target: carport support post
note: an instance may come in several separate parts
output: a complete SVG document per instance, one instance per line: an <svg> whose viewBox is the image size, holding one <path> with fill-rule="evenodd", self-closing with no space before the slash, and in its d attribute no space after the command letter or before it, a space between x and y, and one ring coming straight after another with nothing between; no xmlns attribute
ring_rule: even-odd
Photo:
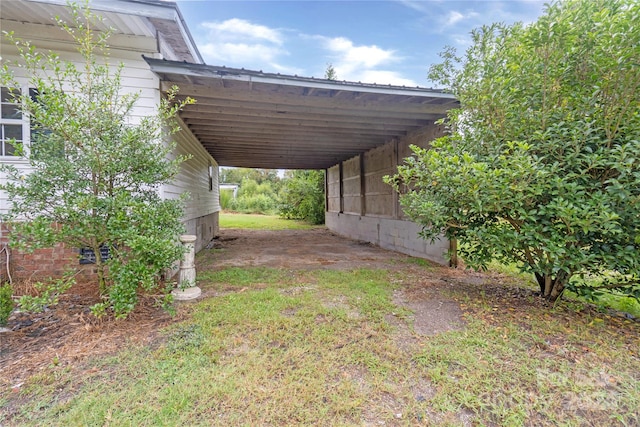
<svg viewBox="0 0 640 427"><path fill-rule="evenodd" d="M172 291L173 298L177 300L188 300L198 298L201 294L201 289L196 286L195 252L195 242L197 238L195 235L181 235L180 240L186 250L180 265L178 283L178 288Z"/></svg>

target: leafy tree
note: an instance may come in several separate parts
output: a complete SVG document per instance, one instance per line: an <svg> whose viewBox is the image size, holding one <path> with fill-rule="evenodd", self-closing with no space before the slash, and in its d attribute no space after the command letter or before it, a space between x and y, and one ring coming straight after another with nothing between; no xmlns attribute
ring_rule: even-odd
<svg viewBox="0 0 640 427"><path fill-rule="evenodd" d="M285 218L292 219L300 219L305 220L313 224L323 224L325 220L325 187L324 172L315 170L297 170L287 172L281 194L282 204L280 208L280 215Z"/></svg>
<svg viewBox="0 0 640 427"><path fill-rule="evenodd" d="M34 130L30 149L17 147L27 159L32 171L25 175L18 169L4 164L8 180L2 187L13 203L4 220L10 222L12 243L27 248L47 247L59 242L75 247L89 247L98 255L104 246L110 248L110 258L104 263L100 255L96 257L99 287L104 301L93 308L97 314L111 308L117 317L124 317L134 308L140 290L160 290L165 296L168 289L158 287L161 273L182 256L182 249L176 240L181 231L182 200L161 200L157 188L175 177L184 158L167 159L174 147L166 136L178 129L170 121L185 103L174 102L172 93L162 101L157 116L141 118L137 124L131 119L139 94L125 94L121 85L122 64L113 68L108 62L107 33L94 32L92 28L100 18L93 15L86 2L83 6L69 4L74 20L71 25L58 20L60 27L72 36L84 61L80 66L60 59L55 53L37 51L35 47L10 35L20 54L20 66L28 72L31 86L36 89L37 99L19 92L20 86L5 63L0 72L0 83L10 88Z"/></svg>
<svg viewBox="0 0 640 427"><path fill-rule="evenodd" d="M261 169L239 168L221 168L220 173L220 183L237 184L242 184L243 179L247 178L254 181L258 184L262 184L266 181L270 182L274 188L278 188L280 182L280 178L276 169Z"/></svg>
<svg viewBox="0 0 640 427"><path fill-rule="evenodd" d="M325 79L330 80L337 80L338 78L337 73L333 65L334 64L328 63L325 72Z"/></svg>
<svg viewBox="0 0 640 427"><path fill-rule="evenodd" d="M461 254L471 267L485 267L491 259L521 263L523 269L534 274L544 298L555 301L567 287L594 297L605 287L639 298L638 280L640 256L640 3L632 0L572 0L548 5L543 15L533 25L488 25L472 32L473 43L461 59L451 47L442 52L443 62L430 68L430 78L454 92L462 106L447 115L448 134L434 142L431 151L413 147L415 157L407 159L395 177L386 179L402 193L401 202L409 216L425 226L423 236L431 239L441 233L461 241ZM581 279L591 275L607 278L597 287L585 286Z"/></svg>
<svg viewBox="0 0 640 427"><path fill-rule="evenodd" d="M272 181L264 180L260 184L251 178L244 177L240 185L236 198L231 200L230 207L233 211L245 213L254 213L271 215L277 211L278 203L278 196L272 185Z"/></svg>

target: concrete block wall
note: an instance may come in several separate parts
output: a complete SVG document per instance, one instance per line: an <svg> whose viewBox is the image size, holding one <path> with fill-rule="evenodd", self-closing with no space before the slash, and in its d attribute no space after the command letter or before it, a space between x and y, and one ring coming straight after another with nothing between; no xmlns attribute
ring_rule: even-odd
<svg viewBox="0 0 640 427"><path fill-rule="evenodd" d="M386 144L327 169L327 211L325 215L325 221L328 228L336 233L347 237L372 243L384 248L427 259L445 265L449 263L447 253L450 247L449 240L442 238L432 243L419 237L421 226L408 220L402 211L397 193L382 180L385 175L393 175L405 157L411 156L410 144L428 148L431 141L443 134L443 129L435 124L431 124L407 135L391 140Z"/></svg>
<svg viewBox="0 0 640 427"><path fill-rule="evenodd" d="M219 234L219 212L215 212L208 215L185 221L186 234L196 235L197 239L195 243L195 249L196 253L205 247L213 238Z"/></svg>
<svg viewBox="0 0 640 427"><path fill-rule="evenodd" d="M417 257L424 258L446 266L449 262L447 255L449 248L449 241L443 237L432 243L419 237L418 234L421 230L421 226L412 222L400 219L364 216L344 213L326 212L325 221L328 228L337 234L357 240L369 242L386 249Z"/></svg>

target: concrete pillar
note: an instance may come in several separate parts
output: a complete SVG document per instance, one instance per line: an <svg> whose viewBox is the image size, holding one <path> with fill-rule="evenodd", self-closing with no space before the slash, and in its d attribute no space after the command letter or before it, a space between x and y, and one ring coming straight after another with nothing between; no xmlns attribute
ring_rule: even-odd
<svg viewBox="0 0 640 427"><path fill-rule="evenodd" d="M195 242L197 238L195 235L181 235L180 240L185 248L186 251L180 264L178 283L178 288L173 290L172 294L176 300L187 300L194 299L201 295L201 289L196 286L195 252Z"/></svg>

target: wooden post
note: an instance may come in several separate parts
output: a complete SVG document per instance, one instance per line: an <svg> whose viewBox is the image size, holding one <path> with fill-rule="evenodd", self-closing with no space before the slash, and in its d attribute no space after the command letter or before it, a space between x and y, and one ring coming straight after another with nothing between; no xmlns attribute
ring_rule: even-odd
<svg viewBox="0 0 640 427"><path fill-rule="evenodd" d="M366 216L366 187L365 164L365 157L364 153L359 154L360 164L360 194L361 198L360 213L361 216Z"/></svg>
<svg viewBox="0 0 640 427"><path fill-rule="evenodd" d="M325 174L324 178L325 188L325 212L329 212L329 169L324 169Z"/></svg>
<svg viewBox="0 0 640 427"><path fill-rule="evenodd" d="M399 143L397 138L393 140L393 164L392 169L393 173L397 173L397 169L399 162ZM393 219L399 219L400 215L399 202L399 195L397 191L393 190L392 192L393 212Z"/></svg>
<svg viewBox="0 0 640 427"><path fill-rule="evenodd" d="M342 213L344 212L344 178L343 167L343 163L342 160L339 164L339 202L340 200L339 208L339 212Z"/></svg>

